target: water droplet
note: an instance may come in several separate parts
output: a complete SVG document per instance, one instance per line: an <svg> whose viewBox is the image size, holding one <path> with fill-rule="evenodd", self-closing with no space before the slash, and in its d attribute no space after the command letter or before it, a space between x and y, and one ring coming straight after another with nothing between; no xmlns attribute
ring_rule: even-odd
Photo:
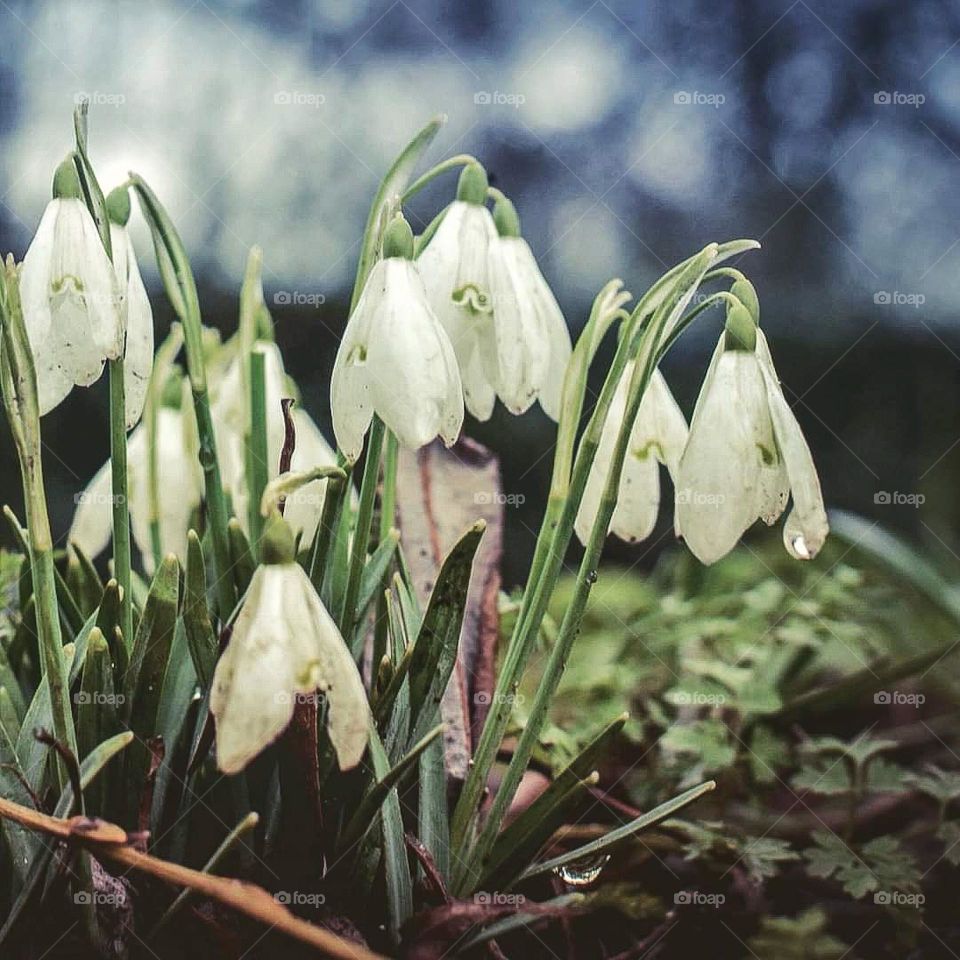
<svg viewBox="0 0 960 960"><path fill-rule="evenodd" d="M599 877L610 858L608 853L595 857L577 861L562 866L556 869L555 873L568 885L576 887L583 887L594 883Z"/></svg>
<svg viewBox="0 0 960 960"><path fill-rule="evenodd" d="M794 534L787 540L788 550L795 559L806 560L811 559L811 555L807 547L805 539L802 534Z"/></svg>
<svg viewBox="0 0 960 960"><path fill-rule="evenodd" d="M586 578L588 583L593 584L597 583L598 577L598 573L595 569L588 572Z"/></svg>

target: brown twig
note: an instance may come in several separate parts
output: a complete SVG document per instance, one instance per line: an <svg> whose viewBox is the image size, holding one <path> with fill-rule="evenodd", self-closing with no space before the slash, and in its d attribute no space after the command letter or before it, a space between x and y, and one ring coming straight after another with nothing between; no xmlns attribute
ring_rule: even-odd
<svg viewBox="0 0 960 960"><path fill-rule="evenodd" d="M311 945L331 956L345 960L385 960L379 954L296 917L263 888L247 882L205 873L140 852L127 844L127 833L117 826L100 820L82 817L67 819L56 818L0 797L0 817L14 821L25 827L82 845L98 858L140 870L172 885L189 888L238 911L301 942Z"/></svg>

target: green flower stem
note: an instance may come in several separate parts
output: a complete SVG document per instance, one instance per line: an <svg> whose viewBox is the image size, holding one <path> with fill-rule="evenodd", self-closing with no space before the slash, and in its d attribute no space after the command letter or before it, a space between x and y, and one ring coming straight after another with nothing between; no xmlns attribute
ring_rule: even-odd
<svg viewBox="0 0 960 960"><path fill-rule="evenodd" d="M399 451L397 436L391 431L387 429L383 457L383 478L381 498L379 541L383 542L394 526L396 513L398 460ZM384 575L382 587L377 599L372 662L378 666L386 652L388 622L386 604L386 592L390 586L392 564Z"/></svg>
<svg viewBox="0 0 960 960"><path fill-rule="evenodd" d="M268 460L265 361L264 353L254 350L249 354L249 367L250 431L247 441L247 462L249 485L248 521L251 547L255 556L259 557L263 519L260 508L263 493L268 481Z"/></svg>
<svg viewBox="0 0 960 960"><path fill-rule="evenodd" d="M2 350L0 354L0 372L4 404L18 455L29 534L31 572L42 669L48 685L54 731L57 740L76 755L77 743L70 703L57 597L52 537L47 509L42 466L42 446L36 373L20 305L16 265L11 256L6 263L0 298L0 319L2 323ZM62 791L69 783L69 773L59 753L55 762L59 787Z"/></svg>
<svg viewBox="0 0 960 960"><path fill-rule="evenodd" d="M355 656L359 656L358 645L354 633L358 625L358 612L355 608L358 601L362 574L366 561L371 532L381 461L386 429L382 420L374 415L368 438L364 468L361 484L359 505L357 513L340 625L341 633L353 651Z"/></svg>
<svg viewBox="0 0 960 960"><path fill-rule="evenodd" d="M215 434L211 415L202 340L202 322L196 286L187 256L176 228L152 190L138 174L130 173L130 182L136 192L153 237L158 266L169 299L183 325L188 375L190 381L199 438L199 454L204 476L204 486L207 515L213 543L219 613L223 621L228 618L236 602L233 578L229 575L230 559L227 506L222 484Z"/></svg>
<svg viewBox="0 0 960 960"><path fill-rule="evenodd" d="M431 182L446 172L478 162L472 155L462 154L447 159L439 163L422 175L405 190L401 197L401 202L405 203Z"/></svg>
<svg viewBox="0 0 960 960"><path fill-rule="evenodd" d="M127 456L127 438L125 416L124 360L122 356L109 362L110 451L112 487L113 574L121 590L121 628L125 645L129 652L134 642L133 609L131 585L131 540L129 510Z"/></svg>
<svg viewBox="0 0 960 960"><path fill-rule="evenodd" d="M558 577L572 535L574 523L601 437L603 425L619 380L629 360L636 355L641 346L640 337L653 346L645 352L651 358L664 329L668 327L674 311L666 313L663 308L670 292L689 276L699 279L720 254L715 244L674 268L652 286L636 306L622 334L598 401L584 433L573 470L569 490L536 580L530 579L498 680L493 702L474 754L473 762L453 816L452 839L455 848L471 844L473 827L480 798L486 786L489 772L509 720L512 699L530 655ZM455 885L457 891L468 888L484 853L481 849L463 858ZM488 846L499 827L488 818L483 843ZM527 729L534 727L538 733L542 718L532 714ZM654 331L652 335L644 327L652 313ZM663 315L658 326L655 322L658 312ZM652 368L651 363L645 362L640 369ZM620 477L618 470L610 474Z"/></svg>

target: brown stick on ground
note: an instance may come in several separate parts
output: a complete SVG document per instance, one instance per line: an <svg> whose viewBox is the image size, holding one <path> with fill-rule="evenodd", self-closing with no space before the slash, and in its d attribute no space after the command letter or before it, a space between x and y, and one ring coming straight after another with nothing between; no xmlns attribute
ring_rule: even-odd
<svg viewBox="0 0 960 960"><path fill-rule="evenodd" d="M81 817L63 819L50 816L0 797L0 817L14 821L26 827L84 847L100 860L109 861L142 871L173 885L191 888L299 941L313 946L330 956L347 960L385 960L382 956L295 916L261 887L244 881L208 874L140 852L127 844L127 835L121 828L113 824Z"/></svg>

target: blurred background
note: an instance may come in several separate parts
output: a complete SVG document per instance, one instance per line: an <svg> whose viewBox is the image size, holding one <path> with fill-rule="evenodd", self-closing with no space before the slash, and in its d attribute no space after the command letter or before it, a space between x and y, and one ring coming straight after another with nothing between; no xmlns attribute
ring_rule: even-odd
<svg viewBox="0 0 960 960"><path fill-rule="evenodd" d="M91 98L91 157L107 190L133 168L147 178L170 210L194 259L206 321L229 333L236 323L237 292L247 249L264 247L266 296L290 370L303 388L305 405L329 434L328 384L369 201L392 157L429 116L449 117L428 158L474 152L519 207L525 232L576 333L598 288L615 275L638 295L669 266L713 240L756 237L764 248L740 260L760 292L764 323L791 403L812 444L828 502L902 530L960 568L960 328L960 7L945 1L730 0L487 2L323 0L197 0L77 2L3 0L0 15L0 247L22 258L47 200L53 169L72 144L71 112L78 95ZM490 424L468 424L467 432L500 452L509 506L508 580L521 578L548 482L554 428L538 411L513 419L499 408ZM81 391L44 420L47 475L56 535L65 534L76 494L108 455L105 380ZM689 415L719 327L719 315L687 335L665 364L668 380ZM161 337L170 320L141 224L136 238ZM19 483L6 426L0 429L0 501L20 504ZM417 198L408 215L421 226L452 196L452 176ZM645 565L671 537L666 510L661 530L646 544L621 554Z"/></svg>

